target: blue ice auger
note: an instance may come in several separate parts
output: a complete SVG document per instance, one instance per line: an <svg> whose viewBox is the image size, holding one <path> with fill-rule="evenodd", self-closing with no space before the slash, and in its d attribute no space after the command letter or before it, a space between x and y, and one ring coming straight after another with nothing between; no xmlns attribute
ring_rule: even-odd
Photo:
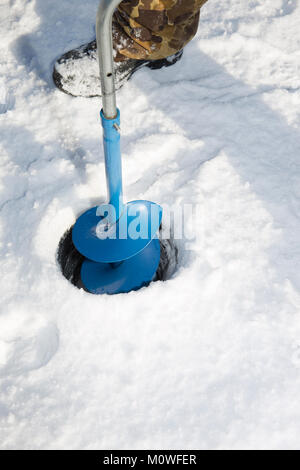
<svg viewBox="0 0 300 470"><path fill-rule="evenodd" d="M103 107L100 114L103 128L103 136L108 199L108 203L90 209L78 218L72 232L73 243L79 252L86 258L82 265L81 272L81 280L87 291L96 294L110 294L125 293L147 285L153 278L157 270L160 259L160 244L157 234L162 220L162 207L152 202L143 200L124 203L122 195L122 174L120 144L120 112L116 107L115 84L113 62L112 29L112 20L113 12L121 0L101 0L98 8L96 30L101 82Z"/></svg>

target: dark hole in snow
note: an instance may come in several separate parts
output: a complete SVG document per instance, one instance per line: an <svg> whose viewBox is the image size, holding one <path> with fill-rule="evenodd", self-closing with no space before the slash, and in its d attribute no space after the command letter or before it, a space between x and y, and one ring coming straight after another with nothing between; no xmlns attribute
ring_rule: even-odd
<svg viewBox="0 0 300 470"><path fill-rule="evenodd" d="M72 227L66 231L60 240L57 252L57 260L63 275L67 280L80 289L84 288L82 284L80 274L81 266L85 258L77 251L72 241ZM173 239L172 238L165 240L160 240L161 252L160 263L154 277L153 281L166 281L173 275L177 267L178 255L178 249Z"/></svg>

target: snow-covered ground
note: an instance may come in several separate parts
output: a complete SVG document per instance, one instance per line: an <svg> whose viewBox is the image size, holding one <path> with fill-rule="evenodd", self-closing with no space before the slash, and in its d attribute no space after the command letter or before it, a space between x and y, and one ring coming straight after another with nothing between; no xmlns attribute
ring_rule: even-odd
<svg viewBox="0 0 300 470"><path fill-rule="evenodd" d="M154 72L144 68L117 94L122 116L123 162L126 199L146 198L159 203L199 205L201 217L197 221L199 236L190 251L179 242L179 266L172 279L126 295L96 297L74 288L60 273L55 256L60 237L80 213L105 197L104 167L99 118L100 100L68 97L54 88L51 78L52 65L60 54L93 38L98 0L0 0L1 39L0 44L1 254L0 375L0 448L5 449L27 449L204 448L299 448L300 418L300 147L299 119L300 99L300 5L298 0L211 0L204 6L199 34L186 49L183 60L171 68Z"/></svg>

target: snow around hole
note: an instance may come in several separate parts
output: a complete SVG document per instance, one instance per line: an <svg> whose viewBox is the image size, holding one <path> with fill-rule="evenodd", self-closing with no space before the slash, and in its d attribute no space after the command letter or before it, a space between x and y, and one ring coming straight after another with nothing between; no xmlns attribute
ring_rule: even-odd
<svg viewBox="0 0 300 470"><path fill-rule="evenodd" d="M128 295L96 297L77 289L62 276L55 257L59 240L80 213L105 199L105 179L99 115L100 99L73 98L57 91L51 79L53 62L63 53L93 39L97 4L94 0L2 1L0 7L1 26L0 117L0 192L1 305L0 318L0 448L5 449L181 449L299 448L300 416L300 254L299 243L300 217L300 141L299 124L300 94L299 57L300 43L300 4L294 0L243 1L239 0L209 0L203 9L198 35L184 52L181 62L161 71L142 69L117 93L121 114L125 200L144 198L163 204L194 204L202 207L197 229L201 236L192 246L179 245L178 269L172 278Z"/></svg>

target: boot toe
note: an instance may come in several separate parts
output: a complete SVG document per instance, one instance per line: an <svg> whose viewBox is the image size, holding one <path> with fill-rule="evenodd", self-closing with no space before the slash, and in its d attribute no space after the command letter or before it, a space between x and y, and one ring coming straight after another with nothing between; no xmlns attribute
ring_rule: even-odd
<svg viewBox="0 0 300 470"><path fill-rule="evenodd" d="M99 69L96 54L96 50L93 50L88 54L83 51L77 51L76 56L66 53L54 63L53 76L53 80L56 86L62 91L70 95L86 97L101 96L101 89L99 75Z"/></svg>

